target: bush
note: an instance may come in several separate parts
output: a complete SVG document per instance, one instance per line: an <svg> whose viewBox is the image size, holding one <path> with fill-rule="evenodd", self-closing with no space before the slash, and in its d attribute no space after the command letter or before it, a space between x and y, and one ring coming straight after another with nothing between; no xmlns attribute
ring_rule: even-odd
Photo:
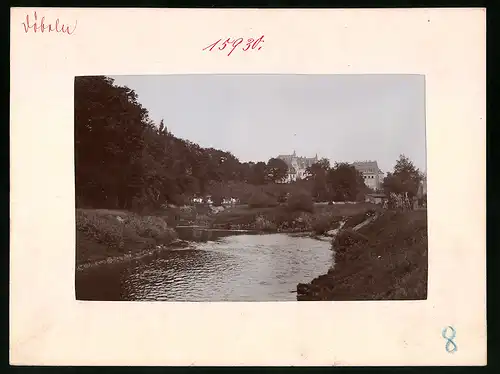
<svg viewBox="0 0 500 374"><path fill-rule="evenodd" d="M314 204L312 198L310 194L304 191L295 192L290 195L287 202L288 204L288 209L292 211L298 211L313 212L314 208Z"/></svg>
<svg viewBox="0 0 500 374"><path fill-rule="evenodd" d="M130 213L125 216L119 218L111 214L105 214L94 211L83 211L77 210L76 223L77 227L77 231L84 233L90 238L98 242L111 247L124 247L124 242L139 241L146 239L153 239L159 244L164 244L176 238L176 233L174 229L168 227L167 223L161 217L149 216L140 216Z"/></svg>
<svg viewBox="0 0 500 374"><path fill-rule="evenodd" d="M346 224L345 222L344 228L353 228L359 224L360 224L373 215L375 211L373 209L369 209L371 210L365 212L353 215L347 219Z"/></svg>
<svg viewBox="0 0 500 374"><path fill-rule="evenodd" d="M286 209L282 207L279 208L272 212L272 221L276 223L277 225L281 227L284 225L288 226L289 225L293 222L294 218L293 214L292 214Z"/></svg>
<svg viewBox="0 0 500 374"><path fill-rule="evenodd" d="M85 233L89 237L100 243L115 247L119 247L123 245L124 227L119 221L96 213L97 212L84 212L77 210L76 221L77 231Z"/></svg>
<svg viewBox="0 0 500 374"><path fill-rule="evenodd" d="M208 225L211 221L210 217L208 215L204 214L197 214L195 219L194 222L197 225L202 225L200 226Z"/></svg>
<svg viewBox="0 0 500 374"><path fill-rule="evenodd" d="M305 230L312 230L313 218L312 214L311 213L302 211L298 214L296 218L294 219L293 224L296 229Z"/></svg>
<svg viewBox="0 0 500 374"><path fill-rule="evenodd" d="M265 193L261 192L262 191L257 191L253 193L248 202L248 206L251 208L259 208L274 207L278 205L277 201L273 198Z"/></svg>
<svg viewBox="0 0 500 374"><path fill-rule="evenodd" d="M158 217L148 216L142 216L130 215L126 220L124 224L126 228L128 228L139 236L149 238L159 238L168 228L167 223L162 219Z"/></svg>
<svg viewBox="0 0 500 374"><path fill-rule="evenodd" d="M275 223L272 222L267 218L262 215L258 215L255 220L255 227L260 230L267 231L271 231L276 230L277 227Z"/></svg>
<svg viewBox="0 0 500 374"><path fill-rule="evenodd" d="M319 215L314 217L312 224L312 228L316 235L322 235L324 234L331 229L333 229L335 225L338 226L339 221L338 217L333 216L331 213L323 213Z"/></svg>
<svg viewBox="0 0 500 374"><path fill-rule="evenodd" d="M336 262L342 261L344 256L346 256L349 249L353 246L362 243L368 242L368 238L365 236L350 229L341 230L338 234L333 240L331 244L332 250L335 252Z"/></svg>

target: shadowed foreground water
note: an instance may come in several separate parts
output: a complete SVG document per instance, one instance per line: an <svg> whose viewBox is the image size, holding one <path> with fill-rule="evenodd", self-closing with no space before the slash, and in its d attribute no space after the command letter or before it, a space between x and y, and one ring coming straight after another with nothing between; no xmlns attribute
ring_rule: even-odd
<svg viewBox="0 0 500 374"><path fill-rule="evenodd" d="M194 243L191 248L164 251L159 254L138 260L92 268L77 272L76 277L77 300L87 300L193 301L296 301L296 290L297 283L308 282L320 275L326 273L332 263L332 253L329 243L305 237L294 237L284 234L271 234L269 235L245 235L229 236L205 243Z"/></svg>

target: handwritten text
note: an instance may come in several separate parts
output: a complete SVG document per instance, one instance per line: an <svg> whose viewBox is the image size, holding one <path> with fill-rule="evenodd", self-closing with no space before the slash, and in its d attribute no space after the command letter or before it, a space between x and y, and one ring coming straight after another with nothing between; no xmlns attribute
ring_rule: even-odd
<svg viewBox="0 0 500 374"><path fill-rule="evenodd" d="M252 50L260 50L262 47L262 43L264 43L264 34L260 38L256 39L250 38L245 41L242 37L231 40L231 38L224 39L222 38L209 45L203 49L203 51L207 50L210 51L214 50L215 47L218 46L214 51L221 51L226 49L226 46L228 52L227 56L230 56L237 47L241 45L241 50L245 51Z"/></svg>
<svg viewBox="0 0 500 374"><path fill-rule="evenodd" d="M22 23L25 33L27 33L31 30L36 33L39 32L43 33L46 32L52 32L61 33L69 35L72 35L76 29L77 25L77 22L75 22L74 26L66 25L60 22L59 18L56 19L54 23L46 23L45 16L41 17L39 22L37 12L34 12L34 17L31 19L29 15L26 15L26 21Z"/></svg>
<svg viewBox="0 0 500 374"><path fill-rule="evenodd" d="M445 348L448 353L452 353L456 352L458 348L457 345L454 340L456 336L456 332L454 328L452 326L448 326L442 330L442 336L446 341L446 343Z"/></svg>

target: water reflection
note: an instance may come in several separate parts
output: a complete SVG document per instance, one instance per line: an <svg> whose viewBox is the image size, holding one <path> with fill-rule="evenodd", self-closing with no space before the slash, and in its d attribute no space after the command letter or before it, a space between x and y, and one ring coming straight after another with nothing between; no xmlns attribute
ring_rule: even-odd
<svg viewBox="0 0 500 374"><path fill-rule="evenodd" d="M239 235L220 238L214 241L196 243L193 248L165 251L158 255L122 263L87 269L77 273L76 281L77 299L89 300L208 301L275 301L296 300L295 290L298 283L310 281L317 276L326 272L332 262L332 253L329 248L329 243L308 238L292 237L285 234L271 234L269 235Z"/></svg>

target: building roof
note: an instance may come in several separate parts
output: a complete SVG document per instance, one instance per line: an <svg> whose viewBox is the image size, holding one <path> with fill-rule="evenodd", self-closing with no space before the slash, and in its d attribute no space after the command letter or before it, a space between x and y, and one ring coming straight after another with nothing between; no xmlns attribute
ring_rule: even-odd
<svg viewBox="0 0 500 374"><path fill-rule="evenodd" d="M293 163L294 165L295 163L298 168L306 168L318 161L317 155L314 157L300 157L296 156L295 151L294 154L290 155L278 155L277 158L283 160L287 164L289 168L293 168Z"/></svg>
<svg viewBox="0 0 500 374"><path fill-rule="evenodd" d="M357 161L352 163L353 166L359 171L363 173L381 173L381 171L378 166L377 161Z"/></svg>

